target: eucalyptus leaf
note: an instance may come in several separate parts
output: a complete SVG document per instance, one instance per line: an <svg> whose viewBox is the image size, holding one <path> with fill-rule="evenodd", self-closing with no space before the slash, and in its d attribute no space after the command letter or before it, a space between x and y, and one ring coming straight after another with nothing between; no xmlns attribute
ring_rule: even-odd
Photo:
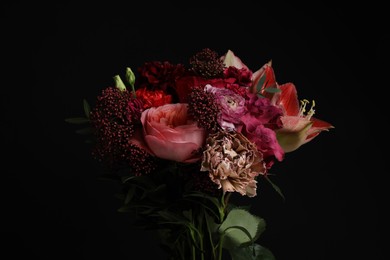
<svg viewBox="0 0 390 260"><path fill-rule="evenodd" d="M226 218L219 228L220 235L224 235L223 246L228 249L235 247L244 245L248 243L252 243L256 241L264 230L266 225L264 219L250 213L246 210L238 208L233 208L228 214ZM245 231L245 230L249 232L249 236Z"/></svg>
<svg viewBox="0 0 390 260"><path fill-rule="evenodd" d="M264 89L266 92L271 93L277 93L282 91L278 88L272 87L268 87Z"/></svg>
<svg viewBox="0 0 390 260"><path fill-rule="evenodd" d="M67 118L64 120L68 123L75 124L83 124L90 123L90 120L88 118L80 117L76 117L72 118Z"/></svg>
<svg viewBox="0 0 390 260"><path fill-rule="evenodd" d="M84 100L83 98L83 106L85 115L89 120L90 118L90 110L91 112L90 106L85 98Z"/></svg>
<svg viewBox="0 0 390 260"><path fill-rule="evenodd" d="M230 250L229 250L232 260L275 260L275 257L270 250L258 244L254 243L253 245L250 245L246 247L237 247Z"/></svg>
<svg viewBox="0 0 390 260"><path fill-rule="evenodd" d="M256 89L257 93L261 93L262 88L266 80L266 73L264 73L264 74L259 80L256 86Z"/></svg>

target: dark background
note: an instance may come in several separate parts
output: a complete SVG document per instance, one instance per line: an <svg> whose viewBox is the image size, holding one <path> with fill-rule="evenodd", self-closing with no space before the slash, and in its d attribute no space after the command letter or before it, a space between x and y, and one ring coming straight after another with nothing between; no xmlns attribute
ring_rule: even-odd
<svg viewBox="0 0 390 260"><path fill-rule="evenodd" d="M112 77L117 74L123 75L126 67L136 68L146 61L167 60L173 63L186 63L191 55L206 47L213 49L221 55L230 49L254 71L272 58L278 83L292 82L297 86L299 98L316 99L316 117L332 123L335 127L286 157L284 161L273 166L272 179L282 190L286 198L285 202L264 182L260 182L257 197L251 199L234 197L238 202L252 205L252 212L267 220L267 229L258 242L272 250L277 260L304 259L385 259L385 236L386 176L388 170L385 166L388 143L388 121L386 91L388 82L389 32L385 25L386 16L383 8L373 2L343 6L326 1L316 1L315 5L297 5L280 1L254 5L245 1L220 5L163 2L159 4L146 3L73 5L67 4L30 5L16 1L12 4L2 4L1 12L2 54L1 123L2 175L1 186L1 254L8 254L7 260L27 257L37 259L159 259L160 253L155 235L130 229L128 216L116 211L121 204L114 196L118 188L115 184L98 180L102 170L91 157L83 136L75 134L76 126L64 123L64 118L83 115L82 102L84 97L92 103L101 90L113 83Z"/></svg>

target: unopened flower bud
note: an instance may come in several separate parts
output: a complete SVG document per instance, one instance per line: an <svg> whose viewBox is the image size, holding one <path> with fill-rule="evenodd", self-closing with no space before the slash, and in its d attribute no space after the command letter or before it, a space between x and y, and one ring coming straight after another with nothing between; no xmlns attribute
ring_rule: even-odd
<svg viewBox="0 0 390 260"><path fill-rule="evenodd" d="M112 78L114 79L116 88L117 88L121 91L125 91L126 89L126 87L121 79L119 75L116 75Z"/></svg>

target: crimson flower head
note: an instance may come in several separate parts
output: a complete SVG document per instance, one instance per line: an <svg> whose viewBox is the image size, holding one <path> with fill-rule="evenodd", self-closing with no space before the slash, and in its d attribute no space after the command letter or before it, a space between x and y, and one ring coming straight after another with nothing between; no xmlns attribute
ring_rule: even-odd
<svg viewBox="0 0 390 260"><path fill-rule="evenodd" d="M137 99L141 100L143 104L143 108L146 109L152 107L156 107L172 103L172 95L167 94L167 93L160 89L152 90L147 89L149 88L144 87L136 90L136 95Z"/></svg>
<svg viewBox="0 0 390 260"><path fill-rule="evenodd" d="M151 89L160 89L164 91L167 91L174 86L175 81L179 78L185 73L185 69L183 65L179 64L172 64L167 61L163 62L159 61L154 61L150 62L146 62L138 69L139 75L138 79L136 84L140 87L147 87Z"/></svg>

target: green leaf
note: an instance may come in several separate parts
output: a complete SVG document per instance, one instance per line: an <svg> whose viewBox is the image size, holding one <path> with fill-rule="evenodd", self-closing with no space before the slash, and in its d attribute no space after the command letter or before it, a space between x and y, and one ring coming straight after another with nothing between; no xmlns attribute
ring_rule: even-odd
<svg viewBox="0 0 390 260"><path fill-rule="evenodd" d="M85 128L84 128L77 130L76 129L76 133L84 135L93 134L93 128L89 127Z"/></svg>
<svg viewBox="0 0 390 260"><path fill-rule="evenodd" d="M282 91L278 88L272 87L267 87L269 88L265 88L265 91L269 93L277 93Z"/></svg>
<svg viewBox="0 0 390 260"><path fill-rule="evenodd" d="M237 208L233 208L228 214L225 220L221 225L219 229L220 234L224 236L223 247L230 249L234 247L241 246L246 244L255 242L259 237L261 233L265 230L265 221L261 218L250 213L246 210Z"/></svg>
<svg viewBox="0 0 390 260"><path fill-rule="evenodd" d="M81 124L90 123L90 120L88 118L80 117L76 117L72 118L67 118L64 120L68 123L75 124Z"/></svg>
<svg viewBox="0 0 390 260"><path fill-rule="evenodd" d="M90 118L90 110L91 112L90 106L85 98L83 101L83 106L85 115L89 120Z"/></svg>
<svg viewBox="0 0 390 260"><path fill-rule="evenodd" d="M230 250L229 250L232 260L275 260L275 257L270 250L258 244L254 244L246 247L237 247Z"/></svg>
<svg viewBox="0 0 390 260"><path fill-rule="evenodd" d="M256 89L257 93L261 93L262 88L266 80L266 73L264 73L264 74L259 80L256 86Z"/></svg>
<svg viewBox="0 0 390 260"><path fill-rule="evenodd" d="M267 175L264 175L264 177L271 185L275 190L283 199L284 201L285 199L285 197L282 192L280 188L275 184L271 181Z"/></svg>
<svg viewBox="0 0 390 260"><path fill-rule="evenodd" d="M230 232L235 232L233 235L238 237L234 237L234 239L238 239L232 243L234 243L238 241L240 243L237 245L233 245L232 247L245 245L249 243L253 243L254 240L250 232L245 228L241 226L230 226L224 230L224 235L228 234ZM237 230L241 231L246 235L247 239L245 237L244 239L242 235L239 231L237 234ZM231 246L230 245L225 248L231 248ZM238 240L242 240L242 242L240 241ZM239 236L236 235L239 234ZM224 242L226 243L225 240ZM245 241L246 240L248 241Z"/></svg>

